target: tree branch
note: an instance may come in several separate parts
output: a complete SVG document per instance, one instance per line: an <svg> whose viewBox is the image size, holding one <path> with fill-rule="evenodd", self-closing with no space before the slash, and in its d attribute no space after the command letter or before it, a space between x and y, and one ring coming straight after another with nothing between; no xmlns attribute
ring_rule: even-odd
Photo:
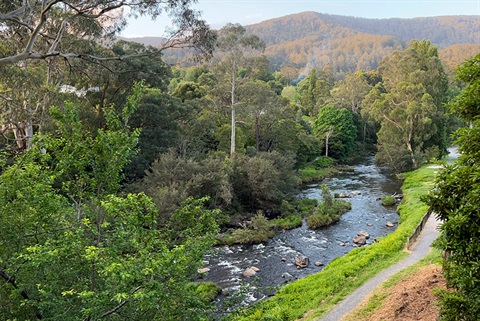
<svg viewBox="0 0 480 321"><path fill-rule="evenodd" d="M0 270L0 277L1 277L9 284L15 289L18 289L18 286L15 281L15 278L9 275L5 270L1 269ZM31 300L25 290L21 290L20 293L22 297L26 300ZM35 312L37 319L43 319L43 317L41 313L39 312Z"/></svg>
<svg viewBox="0 0 480 321"><path fill-rule="evenodd" d="M104 57L100 57L88 54L78 53L48 52L44 54L36 52L25 52L17 55L1 58L0 59L0 66L5 65L12 64L28 59L34 59L43 60L47 58L56 57L62 57L66 59L71 58L78 58L86 60L95 61L122 61L126 59L132 58L145 57L151 55L151 53L134 54L130 55L120 56Z"/></svg>
<svg viewBox="0 0 480 321"><path fill-rule="evenodd" d="M381 115L385 118L385 119L391 123L396 127L402 129L404 128L397 122L396 122L393 120L389 118L384 114Z"/></svg>
<svg viewBox="0 0 480 321"><path fill-rule="evenodd" d="M101 318L104 318L116 312L128 303L131 300L126 300L122 302L108 311L101 315ZM133 294L139 291L139 290L143 287L139 286L135 289L130 293Z"/></svg>

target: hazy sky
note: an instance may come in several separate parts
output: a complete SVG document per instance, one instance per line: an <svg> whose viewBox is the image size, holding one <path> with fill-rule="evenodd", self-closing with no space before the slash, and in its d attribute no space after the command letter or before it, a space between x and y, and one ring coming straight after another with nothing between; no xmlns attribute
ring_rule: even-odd
<svg viewBox="0 0 480 321"><path fill-rule="evenodd" d="M262 0L258 1L244 0L199 0L194 8L203 12L202 16L213 28L218 29L228 22L238 23L245 25L300 12L309 11L331 14L369 18L407 18L450 15L478 15L480 20L480 0L348 0L327 1L323 0ZM161 16L154 22L145 17L130 21L129 25L122 35L128 37L153 36L161 36L169 22L168 17Z"/></svg>

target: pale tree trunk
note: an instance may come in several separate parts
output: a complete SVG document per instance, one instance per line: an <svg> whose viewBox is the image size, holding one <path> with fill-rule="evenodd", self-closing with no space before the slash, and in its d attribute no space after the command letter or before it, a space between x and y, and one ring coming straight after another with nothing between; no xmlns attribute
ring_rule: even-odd
<svg viewBox="0 0 480 321"><path fill-rule="evenodd" d="M333 129L330 129L326 134L326 151L325 156L328 157L329 145L329 139L332 133L333 133Z"/></svg>
<svg viewBox="0 0 480 321"><path fill-rule="evenodd" d="M29 121L29 122L25 124L25 128L24 129L25 133L26 145L26 149L28 149L32 147L32 142L34 133L33 130L33 126L32 121Z"/></svg>
<svg viewBox="0 0 480 321"><path fill-rule="evenodd" d="M236 125L235 104L235 90L236 84L235 77L236 77L235 73L232 73L231 92L231 142L230 157L233 158L235 153L235 147L236 133L235 129Z"/></svg>
<svg viewBox="0 0 480 321"><path fill-rule="evenodd" d="M260 149L260 115L258 114L256 114L255 119L255 132L256 148L256 152L259 153Z"/></svg>
<svg viewBox="0 0 480 321"><path fill-rule="evenodd" d="M407 146L407 150L409 151L414 169L418 169L417 164L414 153L411 143L411 139L412 133L409 133L408 137Z"/></svg>

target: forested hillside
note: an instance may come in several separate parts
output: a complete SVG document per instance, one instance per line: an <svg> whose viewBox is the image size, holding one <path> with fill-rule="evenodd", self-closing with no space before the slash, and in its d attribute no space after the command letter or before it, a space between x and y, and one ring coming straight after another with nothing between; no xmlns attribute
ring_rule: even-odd
<svg viewBox="0 0 480 321"><path fill-rule="evenodd" d="M297 75L313 67L322 68L328 63L332 66L336 79L340 79L349 73L360 70L368 71L376 69L381 59L389 55L396 50L404 50L412 39L420 40L427 39L440 50L441 56L448 67L453 67L474 55L480 48L480 41L478 33L480 29L480 19L475 16L448 16L410 19L369 19L325 14L313 12L305 12L272 19L252 25L246 26L247 33L259 36L266 44L265 54L268 58L274 71L278 71L285 67L294 68ZM171 50L165 53L166 62L172 63L181 62L185 64L193 64L187 58L189 54L185 51ZM144 38L134 39L146 44ZM148 44L152 44L150 38Z"/></svg>
<svg viewBox="0 0 480 321"><path fill-rule="evenodd" d="M262 37L266 41L267 45L294 40L316 34L320 31L326 31L333 28L345 28L357 32L379 35L386 35L394 37L404 42L408 42L413 39L422 39L427 38L438 47L445 47L460 43L478 43L478 30L480 26L480 22L477 16L451 16L405 19L371 19L325 14L313 12L305 12L269 20L253 25L247 26L247 30Z"/></svg>
<svg viewBox="0 0 480 321"><path fill-rule="evenodd" d="M343 74L361 69L366 70L376 69L380 60L395 50L403 50L410 41L414 39L420 40L427 39L439 48L443 48L455 45L451 50L457 56L464 52L458 44L477 44L476 49L480 49L480 40L478 34L480 27L480 20L475 16L452 16L410 19L370 19L324 14L313 12L306 12L269 20L246 27L247 31L257 35L265 41L267 45L266 54L272 62L274 68L280 68L286 65L301 68L310 63L317 67L321 67L328 62L335 68L340 78ZM470 57L464 55L461 60Z"/></svg>

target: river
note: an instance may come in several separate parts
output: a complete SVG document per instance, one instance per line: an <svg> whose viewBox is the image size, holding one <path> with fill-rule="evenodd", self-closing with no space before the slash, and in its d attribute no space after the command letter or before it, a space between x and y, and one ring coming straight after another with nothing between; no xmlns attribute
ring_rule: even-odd
<svg viewBox="0 0 480 321"><path fill-rule="evenodd" d="M243 299L245 304L259 300L274 293L274 287L290 282L321 270L323 266L318 267L313 263L322 262L325 266L334 259L347 253L357 246L352 241L359 231L366 231L371 235L366 244L372 243L375 238L382 237L395 230L398 222L398 215L395 209L382 206L378 198L400 192L401 182L394 177L387 169L377 166L374 161L374 157L365 157L358 163L346 166L354 169L354 172L343 172L318 184L305 185L298 197L320 198L321 193L320 184L328 185L332 193L345 193L353 196L347 199L352 205L352 210L343 215L338 223L318 230L309 230L304 222L301 227L278 234L264 244L227 246L216 248L212 254L206 256L205 267L211 269L203 280L216 282L222 289L224 293L233 294L240 289L242 285L249 284L249 290ZM307 256L311 263L305 268L297 269L294 263L294 258L301 255ZM259 269L255 277L249 278L243 277L241 272L253 265ZM393 227L386 227L387 222L395 223ZM224 295L218 300L223 301Z"/></svg>

